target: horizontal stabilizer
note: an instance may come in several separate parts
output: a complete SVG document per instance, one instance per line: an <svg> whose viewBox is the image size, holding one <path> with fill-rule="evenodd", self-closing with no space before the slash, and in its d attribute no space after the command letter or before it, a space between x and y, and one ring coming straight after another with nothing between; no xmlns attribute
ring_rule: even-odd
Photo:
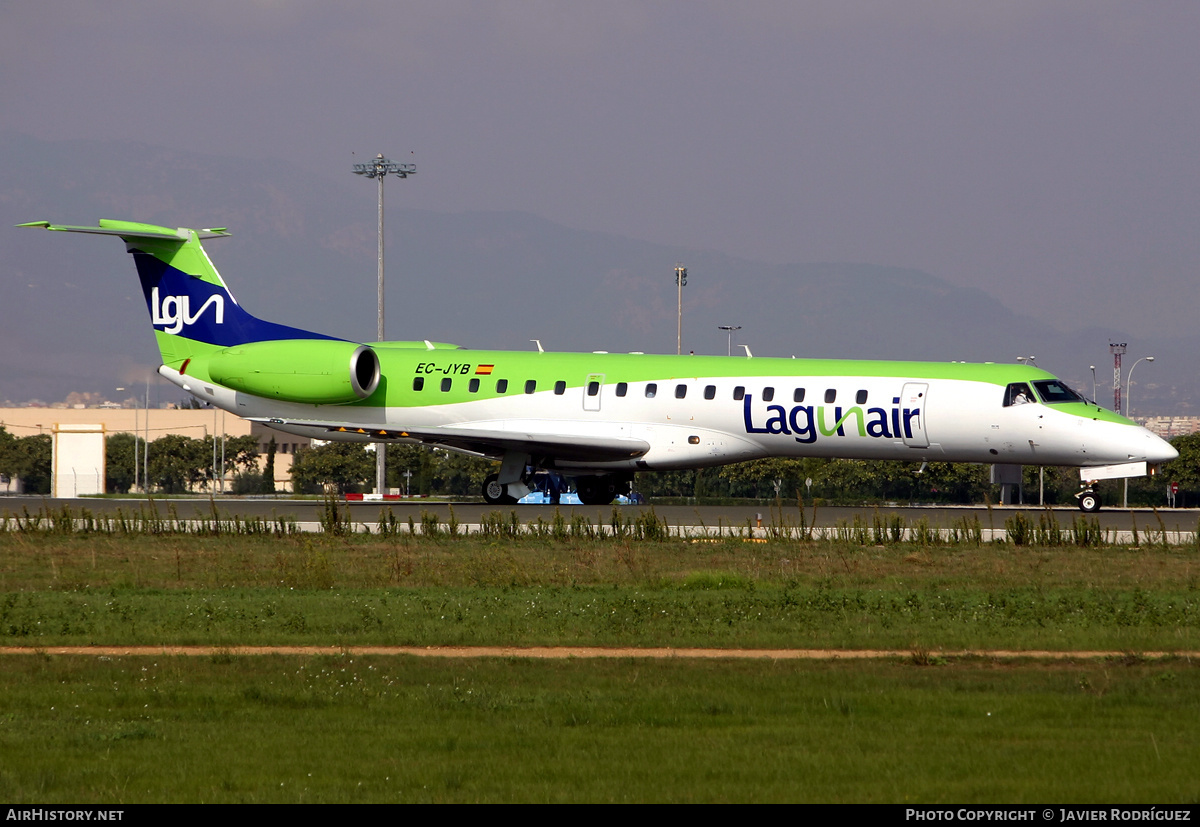
<svg viewBox="0 0 1200 827"><path fill-rule="evenodd" d="M104 219L99 219L99 226L92 227L86 226L57 225L46 221L38 221L19 224L18 227L41 228L54 231L109 235L113 235L128 239L136 238L185 242L190 239L189 230L185 228L169 228L142 223ZM212 228L195 231L198 238L203 239L225 237L229 235L225 228Z"/></svg>

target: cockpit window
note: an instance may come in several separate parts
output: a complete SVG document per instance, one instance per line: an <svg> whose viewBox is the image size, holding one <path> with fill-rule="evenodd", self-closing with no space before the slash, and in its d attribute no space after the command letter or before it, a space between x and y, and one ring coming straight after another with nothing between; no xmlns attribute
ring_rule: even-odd
<svg viewBox="0 0 1200 827"><path fill-rule="evenodd" d="M1036 401L1030 388L1026 383L1012 383L1007 386L1004 398L1004 407L1033 403Z"/></svg>
<svg viewBox="0 0 1200 827"><path fill-rule="evenodd" d="M1047 404L1057 404L1073 402L1085 402L1083 397L1058 380L1033 382L1043 402Z"/></svg>

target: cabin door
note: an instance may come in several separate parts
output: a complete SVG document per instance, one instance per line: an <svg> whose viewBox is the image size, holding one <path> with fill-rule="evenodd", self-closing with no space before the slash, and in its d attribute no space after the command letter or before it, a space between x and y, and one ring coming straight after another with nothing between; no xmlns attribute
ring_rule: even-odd
<svg viewBox="0 0 1200 827"><path fill-rule="evenodd" d="M584 411L599 411L601 402L601 391L605 375L601 374L589 374L584 386L583 407Z"/></svg>
<svg viewBox="0 0 1200 827"><path fill-rule="evenodd" d="M917 448L925 448L930 446L926 431L926 415L928 400L928 383L905 383L901 395L901 432L905 446Z"/></svg>

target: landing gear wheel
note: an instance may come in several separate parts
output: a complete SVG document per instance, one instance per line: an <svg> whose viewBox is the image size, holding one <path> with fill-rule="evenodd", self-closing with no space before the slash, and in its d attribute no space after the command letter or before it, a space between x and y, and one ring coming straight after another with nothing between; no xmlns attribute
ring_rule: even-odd
<svg viewBox="0 0 1200 827"><path fill-rule="evenodd" d="M577 477L575 481L576 485L576 490L582 504L587 505L603 505L610 504L619 495L628 495L631 491L633 477L617 474L595 475Z"/></svg>
<svg viewBox="0 0 1200 827"><path fill-rule="evenodd" d="M617 494L617 479L609 474L602 476L584 476L576 478L576 489L581 503L585 505L605 505L611 503Z"/></svg>
<svg viewBox="0 0 1200 827"><path fill-rule="evenodd" d="M1098 496L1092 492L1088 491L1079 494L1079 506L1080 510L1086 513L1094 513L1100 510L1100 502Z"/></svg>
<svg viewBox="0 0 1200 827"><path fill-rule="evenodd" d="M517 499L507 493L507 486L503 485L498 482L498 474L491 474L486 479L482 487L482 496L488 504L495 505L509 505L517 503Z"/></svg>

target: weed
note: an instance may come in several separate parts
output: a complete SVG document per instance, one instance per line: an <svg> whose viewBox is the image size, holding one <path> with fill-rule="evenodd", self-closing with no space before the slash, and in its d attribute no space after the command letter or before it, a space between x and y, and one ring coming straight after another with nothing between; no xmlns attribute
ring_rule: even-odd
<svg viewBox="0 0 1200 827"><path fill-rule="evenodd" d="M1005 527L1007 539L1014 545L1019 547L1027 545L1034 541L1034 526L1027 516L1022 512L1017 512L1014 516L1005 520Z"/></svg>
<svg viewBox="0 0 1200 827"><path fill-rule="evenodd" d="M948 662L945 657L935 654L924 648L915 648L910 655L910 661L913 665L920 666L944 666Z"/></svg>
<svg viewBox="0 0 1200 827"><path fill-rule="evenodd" d="M423 509L421 513L421 534L425 537L433 539L438 539L441 533L439 518L437 514Z"/></svg>

